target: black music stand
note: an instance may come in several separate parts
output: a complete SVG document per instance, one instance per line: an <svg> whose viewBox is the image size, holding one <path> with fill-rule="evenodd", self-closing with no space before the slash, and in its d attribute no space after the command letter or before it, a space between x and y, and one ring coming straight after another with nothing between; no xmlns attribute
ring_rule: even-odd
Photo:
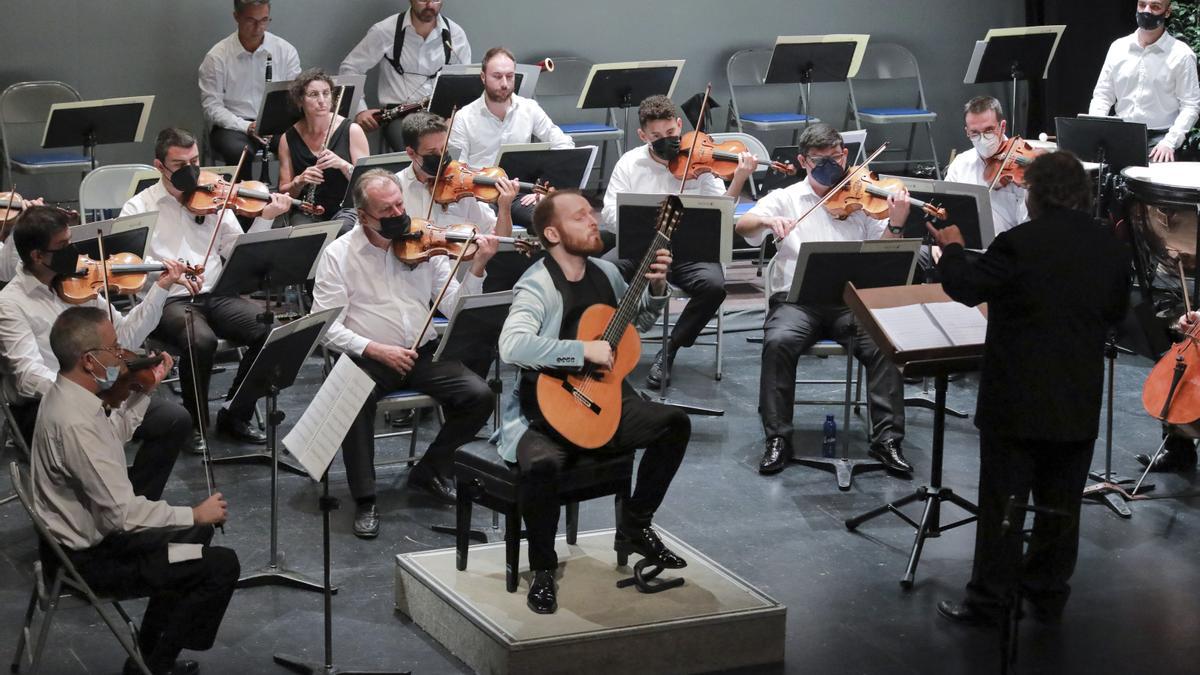
<svg viewBox="0 0 1200 675"><path fill-rule="evenodd" d="M679 195L684 211L671 243L672 258L677 262L728 264L732 257L732 242L733 200L727 197L706 197L694 195ZM617 244L617 257L625 261L641 260L657 235L656 226L663 198L660 194L621 193L617 197L618 219ZM669 399L666 393L671 380L672 368L669 359L664 361L664 371L657 397L658 402L679 408L692 415L711 416L724 416L724 410ZM668 350L670 330L669 300L664 312L661 349ZM648 392L640 392L644 399L653 400Z"/></svg>
<svg viewBox="0 0 1200 675"><path fill-rule="evenodd" d="M913 276L921 241L913 239L889 239L857 242L809 242L801 245L787 302L815 306L835 306L844 304L842 291L850 284L865 288L909 285ZM881 462L868 459L850 459L849 454L849 432L853 370L853 359L848 353L843 411L843 435L841 457L806 456L794 457L790 461L812 467L833 470L840 490L849 490L856 472L886 468ZM845 349L853 354L852 333Z"/></svg>
<svg viewBox="0 0 1200 675"><path fill-rule="evenodd" d="M911 286L860 290L849 284L843 297L862 327L903 371L907 375L935 377L935 403L931 456L931 471L930 484L918 488L911 494L844 521L848 530L853 531L861 524L890 511L917 529L905 574L900 581L902 588L911 589L925 539L939 536L943 532L974 521L979 508L941 483L944 442L946 394L949 374L977 370L982 359L983 343L934 348L922 348L905 351L899 349L872 310L924 303L951 302L938 283ZM951 502L972 515L946 525L941 524L940 510L943 500ZM908 517L898 508L914 502L925 502L924 510L919 523Z"/></svg>
<svg viewBox="0 0 1200 675"><path fill-rule="evenodd" d="M141 142L154 98L153 96L128 97L52 104L50 108L41 145L43 149L81 146L85 155L89 156L92 171L97 165L95 152L96 146L123 143Z"/></svg>
<svg viewBox="0 0 1200 675"><path fill-rule="evenodd" d="M329 239L329 227L336 233L337 223L327 223L328 227L282 228L242 235L237 241L217 281L211 291L212 295L236 296L244 293L261 292L267 297L264 311L255 318L270 329L275 319L271 307L271 288L306 283L320 253ZM275 473L278 466L298 475L306 475L303 468L287 460L281 459L277 447L270 447L265 451L210 459L213 464L257 462L271 464Z"/></svg>
<svg viewBox="0 0 1200 675"><path fill-rule="evenodd" d="M964 81L965 84L981 84L1006 81L1011 83L1010 106L1013 119L1013 134L1018 131L1017 84L1020 79L1029 82L1045 78L1065 26L1040 26L1026 28L990 30L983 40L976 42Z"/></svg>
<svg viewBox="0 0 1200 675"><path fill-rule="evenodd" d="M448 73L444 71L439 73L435 81L427 110L444 118L448 118L455 109L460 109L480 98L484 92L484 86L479 72L469 73ZM524 76L522 72L515 74L514 90L520 91Z"/></svg>
<svg viewBox="0 0 1200 675"><path fill-rule="evenodd" d="M830 40L830 36L777 36L763 84L798 84L802 89L798 110L807 125L810 119L809 110L811 86L814 82L825 83L843 82L856 73L858 62L867 42L867 35L857 35L845 40Z"/></svg>
<svg viewBox="0 0 1200 675"><path fill-rule="evenodd" d="M367 156L360 158L354 166L349 182L351 189L347 190L342 203L343 208L353 207L353 186L364 172L371 169L384 169L392 173L398 173L406 167L411 164L411 159L405 151Z"/></svg>
<svg viewBox="0 0 1200 675"><path fill-rule="evenodd" d="M122 253L132 253L144 258L147 244L157 218L157 212L147 212L113 219L78 225L70 228L71 242L77 246L79 253L87 255L96 261L100 259L98 232L103 234L105 250L107 254Z"/></svg>
<svg viewBox="0 0 1200 675"><path fill-rule="evenodd" d="M341 308L334 308L301 318L272 330L230 402L252 404L260 398L266 398L268 447L272 457L278 457L278 427L286 415L276 407L279 393L293 384L299 371L329 327L341 312ZM278 463L273 465L271 491L270 543L268 564L257 570L243 575L236 584L242 588L266 585L280 585L316 591L325 590L323 585L303 575L283 567L278 549Z"/></svg>
<svg viewBox="0 0 1200 675"><path fill-rule="evenodd" d="M623 130L625 140L629 135L629 109L638 106L645 98L655 95L671 96L684 63L683 60L598 64L592 66L577 104L578 109L606 109L609 125L616 126L612 109L622 109L624 117Z"/></svg>
<svg viewBox="0 0 1200 675"><path fill-rule="evenodd" d="M290 100L289 89L294 81L268 82L256 121L256 134L262 137L281 135L302 118L302 111ZM353 120L351 112L362 95L361 91L365 82L365 76L354 76L340 75L333 78L334 82L333 96L336 101L339 87L345 87L338 113Z"/></svg>
<svg viewBox="0 0 1200 675"><path fill-rule="evenodd" d="M496 165L505 170L507 176L527 182L545 182L556 188L583 188L586 184L593 166L597 150L596 146L556 149L524 149L520 147L502 146Z"/></svg>

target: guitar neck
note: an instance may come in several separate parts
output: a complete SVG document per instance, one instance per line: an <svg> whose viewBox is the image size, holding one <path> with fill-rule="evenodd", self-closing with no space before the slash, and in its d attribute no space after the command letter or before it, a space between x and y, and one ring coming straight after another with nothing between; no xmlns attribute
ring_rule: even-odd
<svg viewBox="0 0 1200 675"><path fill-rule="evenodd" d="M613 349L617 348L626 329L635 318L640 307L641 297L649 282L646 278L646 274L657 257L657 250L669 246L671 240L660 231L656 231L653 240L636 271L617 309L605 330L602 339L608 342Z"/></svg>

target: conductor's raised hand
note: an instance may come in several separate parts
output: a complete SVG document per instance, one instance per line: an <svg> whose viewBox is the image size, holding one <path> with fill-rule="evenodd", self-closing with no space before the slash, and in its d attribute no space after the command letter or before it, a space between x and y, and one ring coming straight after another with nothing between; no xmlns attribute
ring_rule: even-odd
<svg viewBox="0 0 1200 675"><path fill-rule="evenodd" d="M954 244L965 246L965 240L959 228L955 225L948 225L940 229L935 227L933 223L927 222L926 227L938 246L944 249L947 246Z"/></svg>

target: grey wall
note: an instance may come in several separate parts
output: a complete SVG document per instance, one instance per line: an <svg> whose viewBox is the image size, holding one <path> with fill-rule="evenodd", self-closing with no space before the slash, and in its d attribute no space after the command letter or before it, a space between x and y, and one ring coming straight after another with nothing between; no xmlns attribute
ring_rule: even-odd
<svg viewBox="0 0 1200 675"><path fill-rule="evenodd" d="M671 58L687 60L675 97L680 102L712 81L717 101L726 102L725 62L735 49L771 45L778 34L869 33L873 40L901 43L914 52L921 67L931 107L943 115L934 128L943 162L951 147L964 145L959 112L963 100L980 93L1002 94L1003 88L961 85L972 45L988 28L1024 25L1023 1L965 2L961 0L656 0L519 0L446 0L444 12L465 27L477 59L490 45L506 44L526 63L547 55L579 55L598 62ZM202 122L195 69L210 46L234 30L230 0L3 0L6 32L0 51L0 87L25 79L59 79L77 86L84 98L146 94L157 95L147 138L166 124L199 129ZM275 0L271 30L296 45L304 65L335 68L371 24L407 4L392 0ZM814 86L814 113L840 127L847 95L844 85ZM100 148L101 162L149 161L150 142L137 146ZM374 83L367 90L373 100Z"/></svg>

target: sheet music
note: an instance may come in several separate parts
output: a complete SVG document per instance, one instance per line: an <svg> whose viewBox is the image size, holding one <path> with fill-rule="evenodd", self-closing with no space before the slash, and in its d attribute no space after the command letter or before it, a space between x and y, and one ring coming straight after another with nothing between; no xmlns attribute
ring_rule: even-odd
<svg viewBox="0 0 1200 675"><path fill-rule="evenodd" d="M340 446L349 427L357 415L363 403L374 387L374 381L349 358L340 358L295 426L283 440L284 445L299 461L314 480L320 480Z"/></svg>
<svg viewBox="0 0 1200 675"><path fill-rule="evenodd" d="M892 343L900 352L953 346L950 339L936 324L920 304L909 305L871 310L877 321L887 334Z"/></svg>
<svg viewBox="0 0 1200 675"><path fill-rule="evenodd" d="M957 302L940 302L921 305L932 317L955 346L980 345L984 343L986 335L987 323L985 318L978 308L966 306Z"/></svg>

